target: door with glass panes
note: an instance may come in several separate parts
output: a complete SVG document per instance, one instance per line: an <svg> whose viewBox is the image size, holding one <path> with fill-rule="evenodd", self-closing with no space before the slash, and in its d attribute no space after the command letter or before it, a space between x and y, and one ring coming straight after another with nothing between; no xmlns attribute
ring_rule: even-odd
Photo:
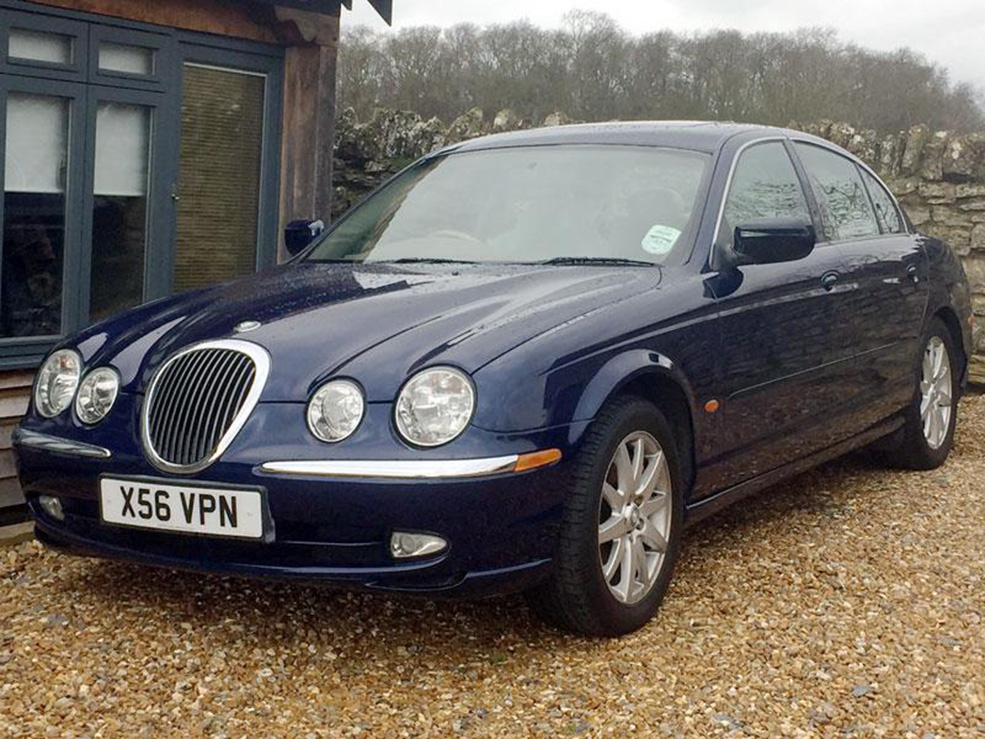
<svg viewBox="0 0 985 739"><path fill-rule="evenodd" d="M173 130L174 106L163 88L167 35L104 28L73 20L0 10L0 153L3 199L0 208L0 363L32 362L61 336L162 294L149 267L163 259L171 235L166 199L159 197L174 176L168 131Z"/></svg>
<svg viewBox="0 0 985 739"><path fill-rule="evenodd" d="M71 17L0 9L0 224L0 366L31 365L61 336L146 301L246 275L276 262L279 134L282 57L279 49L262 47L248 52L242 42L229 49L193 34L123 27Z"/></svg>

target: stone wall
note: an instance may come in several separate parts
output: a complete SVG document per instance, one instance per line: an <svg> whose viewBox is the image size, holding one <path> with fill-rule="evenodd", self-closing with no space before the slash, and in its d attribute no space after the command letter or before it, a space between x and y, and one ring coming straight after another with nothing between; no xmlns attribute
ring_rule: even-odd
<svg viewBox="0 0 985 739"><path fill-rule="evenodd" d="M793 127L823 137L847 149L872 166L895 192L918 230L946 240L962 256L973 291L975 310L980 327L975 336L976 354L971 371L976 382L985 382L985 133L958 135L917 126L905 132L886 136L828 121ZM419 157L439 147L481 135L533 127L532 123L506 110L489 119L476 108L447 125L437 119L425 120L410 112L378 110L371 121L358 122L350 109L339 117L335 157L335 185L332 217L337 217L385 179ZM563 114L554 114L539 125L552 126L570 122Z"/></svg>

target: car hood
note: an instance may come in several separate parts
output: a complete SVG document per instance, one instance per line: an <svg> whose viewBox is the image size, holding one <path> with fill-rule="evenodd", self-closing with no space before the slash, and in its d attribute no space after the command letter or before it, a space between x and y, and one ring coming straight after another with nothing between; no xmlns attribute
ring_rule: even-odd
<svg viewBox="0 0 985 739"><path fill-rule="evenodd" d="M151 304L87 331L77 344L90 363L112 363L120 370L125 390L142 393L155 368L176 351L202 341L236 337L263 346L271 355L271 371L261 402L295 402L306 398L315 384L330 376L349 376L363 385L370 402L390 401L410 373L432 364L453 364L471 373L517 346L578 317L659 286L662 272L659 268L517 265L386 265L294 264L215 288ZM236 326L248 321L260 324L248 332L237 332Z"/></svg>

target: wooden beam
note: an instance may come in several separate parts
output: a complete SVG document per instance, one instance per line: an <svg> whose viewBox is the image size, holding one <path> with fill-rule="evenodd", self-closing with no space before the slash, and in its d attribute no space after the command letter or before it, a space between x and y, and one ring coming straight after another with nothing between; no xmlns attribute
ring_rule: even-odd
<svg viewBox="0 0 985 739"><path fill-rule="evenodd" d="M277 44L292 43L298 40L296 30L292 24L280 22L277 18L272 4L242 0L231 2L224 0L154 0L150 2L136 2L132 0L33 0L39 3L61 8L86 12L169 27Z"/></svg>
<svg viewBox="0 0 985 739"><path fill-rule="evenodd" d="M336 70L338 43L339 18L321 16L317 30L299 22L300 31L315 41L314 45L289 47L285 55L284 124L282 147L281 216L280 234L288 221L300 219L329 219L332 193L332 163L335 132L336 98ZM282 251L279 257L286 258L287 254Z"/></svg>

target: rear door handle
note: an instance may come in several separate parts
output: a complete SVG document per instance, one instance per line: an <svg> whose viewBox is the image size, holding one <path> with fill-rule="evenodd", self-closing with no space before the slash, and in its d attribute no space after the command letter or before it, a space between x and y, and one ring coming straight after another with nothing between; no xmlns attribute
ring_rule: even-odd
<svg viewBox="0 0 985 739"><path fill-rule="evenodd" d="M839 279L838 272L828 272L822 275L820 280L821 284L825 291L831 291L835 286Z"/></svg>

